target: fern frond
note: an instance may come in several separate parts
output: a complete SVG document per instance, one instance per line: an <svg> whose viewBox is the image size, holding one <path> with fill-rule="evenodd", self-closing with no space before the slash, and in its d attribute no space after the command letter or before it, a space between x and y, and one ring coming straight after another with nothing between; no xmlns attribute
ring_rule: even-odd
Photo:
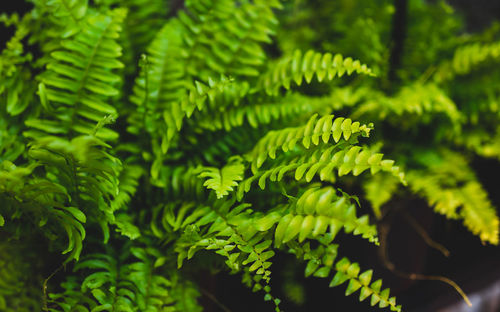
<svg viewBox="0 0 500 312"><path fill-rule="evenodd" d="M180 199L182 198L191 200L196 199L201 200L206 199L207 195L206 189L203 185L203 181L198 178L199 171L196 168L187 166L164 166L161 171L158 186L165 188L165 195L169 200Z"/></svg>
<svg viewBox="0 0 500 312"><path fill-rule="evenodd" d="M454 79L455 76L465 75L478 68L479 66L488 62L497 62L500 58L500 41L486 44L474 43L460 47L456 50L451 60L446 61L439 65L439 66L434 74L434 80L439 83L442 83Z"/></svg>
<svg viewBox="0 0 500 312"><path fill-rule="evenodd" d="M251 272L258 275L262 275L267 284L269 283L271 272L269 269L272 263L269 259L274 256L275 252L270 249L272 242L269 231L261 231L252 223L252 212L249 208L250 204L240 204L234 207L232 205L233 201L217 202L207 213L197 215L196 218L189 216L184 223L185 225L190 218L190 224L187 225L188 231L185 232L182 240L179 240L176 250L178 253L178 267L182 265L183 260L192 258L197 251L202 249L211 250L227 259L225 264L233 271L238 272L245 267ZM202 232L196 229L207 228Z"/></svg>
<svg viewBox="0 0 500 312"><path fill-rule="evenodd" d="M127 279L129 272L128 266L124 263L128 257L127 253L115 254L110 252L106 253L89 255L75 265L75 270L79 271L87 268L90 272L81 283L81 292L84 293L90 292L98 303L94 309L115 311L113 310L130 311L134 311L134 304L136 301L136 292L134 288L134 284L131 280Z"/></svg>
<svg viewBox="0 0 500 312"><path fill-rule="evenodd" d="M138 295L136 299L136 303L138 311L159 312L163 310L166 305L172 304L173 300L170 295L170 291L172 287L172 283L166 278L154 271L157 269L156 260L161 256L160 252L151 248L131 247L131 253L137 260L128 265L129 270L128 277L135 285L135 286L138 291Z"/></svg>
<svg viewBox="0 0 500 312"><path fill-rule="evenodd" d="M252 163L252 172L256 172L268 158L275 159L277 150L281 148L284 153L293 149L299 140L307 150L311 145L320 145L320 137L323 143L328 143L332 138L335 143L338 143L342 137L346 141L351 140L351 142L356 139L359 135L367 136L374 125L362 125L358 122L353 122L348 118L339 117L334 119L333 115L322 116L319 120L317 114L314 114L309 120L306 125L295 128L289 128L276 131L270 131L265 137L261 139L247 157Z"/></svg>
<svg viewBox="0 0 500 312"><path fill-rule="evenodd" d="M435 211L448 217L454 219L462 219L467 228L484 242L488 242L495 245L499 243L499 219L494 208L488 199L487 193L477 179L472 171L468 166L466 160L460 155L446 150L439 155L429 155L425 157L434 157L435 161L429 162L427 170L412 170L408 171L408 182L411 189L418 194L420 194L426 198L430 205L434 207Z"/></svg>
<svg viewBox="0 0 500 312"><path fill-rule="evenodd" d="M328 278L332 270L336 272L331 281L329 286L332 287L338 286L348 281L349 283L344 294L348 296L360 289L359 301L363 301L369 298L371 306L378 304L380 308L389 307L391 311L401 311L401 305L396 305L396 297L390 297L390 289L381 289L382 283L381 279L372 282L373 271L369 270L362 272L358 263L350 261L346 256L335 262L338 255L338 245L332 244L325 246L321 245L315 249L311 249L309 242L302 245L296 244L290 247L290 251L296 255L299 259L309 260L306 267L305 272L306 276L313 276L321 278Z"/></svg>
<svg viewBox="0 0 500 312"><path fill-rule="evenodd" d="M198 312L202 312L203 308L199 302L199 297L201 297L201 293L197 286L194 282L184 278L177 274L172 277L172 288L171 295L175 302L174 306L172 308L173 311L177 312L187 311Z"/></svg>
<svg viewBox="0 0 500 312"><path fill-rule="evenodd" d="M327 234L330 240L334 239L340 229L344 228L344 232L359 235L378 245L376 226L370 225L368 215L365 215L359 218L356 215L356 208L352 200L344 195L339 196L334 188L328 187L323 188L311 187L305 191L291 207L288 214L284 215L278 222L275 232L275 245L278 247L298 237L298 241L301 242L308 238L317 238Z"/></svg>
<svg viewBox="0 0 500 312"><path fill-rule="evenodd" d="M181 11L178 17L183 26L186 56L184 61L186 65L187 72L191 77L205 82L208 77L213 77L221 74L236 77L257 76L266 56L260 44L270 42L270 35L274 33L274 27L277 22L272 9L281 6L280 1L244 1L237 5L232 1L217 1L212 0L202 3L191 1L186 1L186 11Z"/></svg>
<svg viewBox="0 0 500 312"><path fill-rule="evenodd" d="M66 261L67 262L73 259L78 259L83 246L82 243L86 236L86 232L83 225L87 219L86 215L74 203L68 202L69 192L61 185L46 179L28 179L37 165L31 165L27 167L17 167L13 164L8 162L3 162L0 172L0 197L4 203L1 211L3 215L8 216L10 220L19 218L25 214L31 217L32 222L40 227L55 228L60 232L62 231L66 232L68 239L68 244L63 254L70 253ZM50 237L52 230L48 230L44 233Z"/></svg>
<svg viewBox="0 0 500 312"><path fill-rule="evenodd" d="M458 131L462 120L462 116L454 102L449 98L443 90L436 85L431 83L423 84L415 83L411 85L403 87L394 97L387 97L380 94L369 99L354 110L351 116L353 118L359 118L363 115L378 118L382 120L387 119L393 123L401 127L411 127L416 123L431 123L433 115L443 114Z"/></svg>
<svg viewBox="0 0 500 312"><path fill-rule="evenodd" d="M498 127L493 134L491 131L485 131L485 129L472 129L468 131L464 131L463 135L457 137L455 141L458 144L470 150L483 157L490 158L495 158L500 159L500 127Z"/></svg>
<svg viewBox="0 0 500 312"><path fill-rule="evenodd" d="M123 208L130 202L131 198L135 193L139 184L139 179L144 173L142 167L135 165L129 165L125 164L123 169L120 173L119 177L118 194L115 196L110 204L111 210L115 211Z"/></svg>
<svg viewBox="0 0 500 312"><path fill-rule="evenodd" d="M329 53L324 54L310 50L303 54L300 50L296 50L292 55L284 57L268 68L267 72L262 75L259 80L258 86L271 95L277 95L280 88L290 89L292 81L300 86L304 78L308 84L315 75L320 83L325 79L330 80L334 79L336 76L340 77L345 74L350 75L354 72L361 74L373 75L371 71L365 64L361 64L359 60L354 60L349 57L345 58L339 54L333 55Z"/></svg>
<svg viewBox="0 0 500 312"><path fill-rule="evenodd" d="M157 34L147 50L147 56L140 74L136 80L133 89L134 93L131 97L131 101L140 107L138 111L141 115L142 122L138 125L133 124L134 128L128 130L136 133L140 131L138 128L145 127L147 132L152 133L162 128L158 125L162 115L163 111L169 110L170 106L174 103L180 102L186 92L188 84L183 78L185 74L185 70L182 65L181 60L181 34L178 30L178 23L175 19L165 24Z"/></svg>
<svg viewBox="0 0 500 312"><path fill-rule="evenodd" d="M59 29L62 38L68 38L79 32L84 26L82 22L88 11L88 0L33 0L35 7L39 9L41 14L48 13L48 20Z"/></svg>
<svg viewBox="0 0 500 312"><path fill-rule="evenodd" d="M0 55L0 162L3 160L14 161L25 151L24 140L20 134L23 130L22 121L27 114L36 115L37 112L27 108L30 106L33 107L33 97L36 87L31 71L31 67L32 57L31 53L25 51L23 42L28 36L32 26L32 18L28 13L20 21L17 15L14 15L6 21L7 25L15 24L17 28L15 34L7 43Z"/></svg>
<svg viewBox="0 0 500 312"><path fill-rule="evenodd" d="M69 276L65 282L61 283L61 287L65 290L60 293L48 293L49 298L48 303L49 303L48 310L51 312L58 312L62 311L67 312L75 312L73 311L87 312L94 311L94 309L98 307L98 302L87 294L82 293L81 288L81 282L74 276Z"/></svg>
<svg viewBox="0 0 500 312"><path fill-rule="evenodd" d="M223 129L228 131L234 128L243 126L247 123L253 128L257 128L262 125L271 124L280 119L288 120L298 116L309 115L316 112L326 114L331 111L331 105L335 104L335 99L329 96L317 98L306 97L298 94L291 94L282 98L271 98L262 100L255 103L247 103L227 108L220 112L219 111L206 113L196 120L197 124L203 128L213 131Z"/></svg>
<svg viewBox="0 0 500 312"><path fill-rule="evenodd" d="M137 56L144 52L156 34L156 32L151 30L159 30L165 23L170 9L170 5L161 0L96 0L94 2L100 6L101 10L105 10L110 8L119 6L128 10L128 14L124 24L124 35L129 42L128 44L133 51L123 51L131 54L131 59L135 60Z"/></svg>
<svg viewBox="0 0 500 312"><path fill-rule="evenodd" d="M42 83L46 86L46 94L40 94L54 105L57 113L47 112L51 119L34 119L26 121L26 124L32 128L51 134L61 134L65 133L86 134L92 133L95 123L99 122L105 115L115 115L117 110L106 101L120 93L113 85L122 79L112 71L124 66L118 59L121 55L121 48L116 41L121 30L121 25L126 15L126 10L116 9L108 15L95 14L86 18L86 27L72 39L61 42L64 49L51 53L52 60L47 66L47 70L41 77ZM118 134L110 129L105 128L98 132L97 136L107 140L117 139ZM31 136L37 134L27 133Z"/></svg>
<svg viewBox="0 0 500 312"><path fill-rule="evenodd" d="M209 178L202 184L209 189L213 189L217 193L217 198L221 198L229 194L229 191L232 191L234 187L238 185L238 181L241 181L243 178L245 167L242 163L240 159L232 159L234 160L229 160L228 164L221 169L209 167L203 167L199 176L201 178Z"/></svg>
<svg viewBox="0 0 500 312"><path fill-rule="evenodd" d="M309 183L317 174L321 181L336 181L335 171L339 177L351 173L356 177L369 168L372 175L380 171L388 172L399 179L399 182L405 184L404 174L398 166L394 166L394 160L382 159L383 154L370 151L371 150L357 146L351 146L340 143L326 148L316 148L302 156L296 157L290 160L286 158L269 169L257 171L250 177L241 182L238 188L238 199L242 198L244 193L250 191L252 183L258 180L259 188L264 189L268 179L273 182L280 181L289 173L294 172L294 177L296 181L304 180Z"/></svg>

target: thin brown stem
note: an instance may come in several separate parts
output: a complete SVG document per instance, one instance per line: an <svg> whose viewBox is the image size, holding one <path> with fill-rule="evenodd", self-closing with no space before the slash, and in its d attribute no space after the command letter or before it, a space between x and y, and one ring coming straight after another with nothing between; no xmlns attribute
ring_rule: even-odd
<svg viewBox="0 0 500 312"><path fill-rule="evenodd" d="M49 311L47 303L48 294L47 293L47 285L49 280L58 272L64 267L64 263L63 263L44 280L43 287L43 310L45 311Z"/></svg>
<svg viewBox="0 0 500 312"><path fill-rule="evenodd" d="M437 250L441 252L444 256L448 257L450 254L449 250L442 245L432 239L425 230L425 229L421 227L419 223L411 216L407 213L406 212L402 212L403 217L405 218L407 222L411 225L428 246Z"/></svg>
<svg viewBox="0 0 500 312"><path fill-rule="evenodd" d="M217 299L214 295L207 290L201 287L200 286L200 290L202 294L212 301L221 309L225 312L232 312L232 311L220 302Z"/></svg>
<svg viewBox="0 0 500 312"><path fill-rule="evenodd" d="M458 284L452 280L446 277L434 275L426 275L415 273L409 273L401 271L390 261L388 256L387 237L390 231L391 223L381 224L379 227L380 244L379 255L385 267L396 275L400 276L400 277L412 280L435 280L443 282L449 285L455 289L460 295L467 304L467 305L472 306L472 305L468 297Z"/></svg>

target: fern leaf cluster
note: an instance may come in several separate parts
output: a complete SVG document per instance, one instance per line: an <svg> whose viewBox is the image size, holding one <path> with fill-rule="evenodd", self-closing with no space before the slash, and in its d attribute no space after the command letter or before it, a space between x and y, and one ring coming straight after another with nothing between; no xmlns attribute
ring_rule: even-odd
<svg viewBox="0 0 500 312"><path fill-rule="evenodd" d="M391 197L412 193L423 198L438 213L461 223L484 242L498 245L499 219L489 195L470 166L471 156L499 158L498 90L483 82L498 80L498 70L487 66L498 61L498 45L494 30L481 35L442 41L445 32L458 28L459 23L438 4L410 5L425 21L416 23L408 30L435 44L428 50L416 44L415 51L403 55L401 64L415 63L415 67L390 68L388 25L394 9L390 0L376 4L318 1L321 10L314 14L310 3L273 0L190 0L182 1L136 0L30 0L32 7L24 16L0 14L0 24L16 29L0 54L0 305L1 311L203 311L199 297L208 295L199 278L202 272L240 274L243 284L262 295L277 312L285 304L275 294L276 254L293 253L309 277L331 278L330 288L347 282L346 297L359 291L359 300L393 311L403 310L371 269L362 272L358 263L337 254L346 244L337 236L340 231L378 245L377 223L391 206ZM426 30L426 23L445 15L444 30L433 33ZM304 302L299 287L285 287L297 303ZM373 217L359 203L373 209ZM314 32L308 27L322 23ZM475 97L484 104L475 106Z"/></svg>

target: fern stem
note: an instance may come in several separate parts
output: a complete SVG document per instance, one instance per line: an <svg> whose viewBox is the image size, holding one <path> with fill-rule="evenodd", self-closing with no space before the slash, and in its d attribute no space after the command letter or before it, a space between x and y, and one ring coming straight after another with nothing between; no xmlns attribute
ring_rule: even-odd
<svg viewBox="0 0 500 312"><path fill-rule="evenodd" d="M388 255L387 238L388 234L390 231L390 224L389 224L379 226L379 234L380 244L379 255L385 267L389 270L396 275L406 279L415 280L435 280L443 282L449 285L454 288L457 293L461 296L468 306L472 306L472 305L468 297L458 284L449 278L443 276L433 275L427 275L415 273L409 273L399 270L390 260Z"/></svg>
<svg viewBox="0 0 500 312"><path fill-rule="evenodd" d="M47 293L47 287L48 281L64 267L64 263L63 263L44 280L43 287L43 310L45 311L49 311L47 303L48 294Z"/></svg>
<svg viewBox="0 0 500 312"><path fill-rule="evenodd" d="M200 289L201 293L213 302L222 310L225 312L232 312L232 311L220 302L217 299L214 295L207 290L202 287L198 288Z"/></svg>
<svg viewBox="0 0 500 312"><path fill-rule="evenodd" d="M450 253L450 251L445 247L432 239L426 231L422 228L418 222L406 212L402 212L403 217L405 218L408 223L412 226L420 237L424 240L426 244L435 249L441 252L444 256L449 257Z"/></svg>

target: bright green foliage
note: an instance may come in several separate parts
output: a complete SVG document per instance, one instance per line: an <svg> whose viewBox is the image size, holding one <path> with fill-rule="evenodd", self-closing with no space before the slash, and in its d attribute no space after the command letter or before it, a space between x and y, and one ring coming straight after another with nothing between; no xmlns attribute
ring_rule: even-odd
<svg viewBox="0 0 500 312"><path fill-rule="evenodd" d="M443 152L440 154L420 155L424 159L432 157L433 161L428 163L426 170L417 170L408 172L409 185L415 192L423 195L438 213L445 215L450 218L462 219L466 227L472 232L480 237L482 241L494 244L498 244L499 234L499 221L496 215L495 210L488 199L487 194L467 164L465 159L458 154L447 152Z"/></svg>
<svg viewBox="0 0 500 312"><path fill-rule="evenodd" d="M202 311L199 271L241 273L243 284L260 293L279 312L281 300L272 294L273 265L276 253L289 252L306 264L305 275L331 279L330 287L348 282L345 295L360 291L360 302L369 298L372 305L402 311L387 289L381 289L381 280L372 281L372 270L362 272L358 264L346 258L336 259L341 242L333 242L340 230L378 245L376 219L380 219L395 194L403 198L407 191L426 199L436 212L460 221L484 242L498 244L499 219L484 189L469 164L472 154L500 159L499 97L498 66L498 32L494 27L479 35L449 36L460 29L460 21L446 4L409 0L412 22L407 31L412 37L397 69L390 61L390 26L394 12L393 1L318 0L313 2L268 0L187 0L183 2L152 0L31 0L34 9L23 16L0 14L0 23L17 29L0 54L0 301L1 311ZM285 291L298 303L308 301L291 276ZM360 213L359 185L373 209L375 219ZM430 31L429 25L443 25L438 31Z"/></svg>
<svg viewBox="0 0 500 312"><path fill-rule="evenodd" d="M216 191L217 198L221 198L224 196L229 194L229 191L232 191L234 186L238 186L238 181L242 180L245 167L240 161L236 160L230 161L230 163L220 169L216 168L207 167L203 168L199 176L202 178L206 177L208 178L204 184L208 189L212 189Z"/></svg>
<svg viewBox="0 0 500 312"><path fill-rule="evenodd" d="M359 218L356 215L356 206L351 199L342 194L342 196L338 196L336 190L330 187L320 189L315 186L306 190L290 208L287 213L280 219L275 232L275 243L277 246L295 239L298 235L298 241L302 242L307 238L313 238L327 234L331 241L342 227L346 233L352 233L355 235L360 235L372 242L377 243L376 233L377 233L375 226L369 224L369 216L365 215Z"/></svg>
<svg viewBox="0 0 500 312"><path fill-rule="evenodd" d="M500 60L500 42L495 42L493 43L483 44L475 43L460 47L454 53L453 59L443 62L438 68L433 76L434 80L441 82L448 80L452 80L455 76L465 75L489 61L496 61Z"/></svg>
<svg viewBox="0 0 500 312"><path fill-rule="evenodd" d="M344 257L337 261L338 251L338 244L321 245L315 249L311 249L309 242L301 245L297 244L292 247L292 252L300 259L307 260L307 265L305 271L305 276L312 276L322 278L328 278L333 270L335 272L329 286L334 287L349 282L344 295L349 296L360 289L359 300L360 301L370 298L370 304L374 307L377 303L380 308L389 307L391 311L401 311L401 305L396 305L396 297L390 297L390 289L381 289L382 282L381 278L371 283L373 271L369 270L362 272L358 263L352 263L348 258Z"/></svg>
<svg viewBox="0 0 500 312"><path fill-rule="evenodd" d="M350 76L353 72L371 75L371 71L365 64L361 64L359 60L354 60L349 57L344 59L340 54L333 55L329 53L323 54L309 50L303 54L300 50L296 50L290 57L284 57L271 66L260 80L260 87L266 90L267 93L277 95L280 87L290 88L291 82L293 81L300 86L304 77L307 83L310 83L313 77L316 76L318 81L331 80L338 76L341 77L346 73Z"/></svg>
<svg viewBox="0 0 500 312"><path fill-rule="evenodd" d="M26 122L27 126L50 134L73 133L90 133L94 127L105 115L116 115L116 109L106 102L110 97L118 95L119 91L112 86L120 81L120 77L111 71L124 66L118 59L121 55L121 47L116 43L126 11L118 9L107 15L97 14L88 18L87 24L82 31L72 39L60 42L64 49L50 53L53 60L48 63L46 72L40 76L42 83L39 88L41 102L51 119L31 119ZM98 137L107 140L112 140L118 137L116 133L106 128L98 132Z"/></svg>

